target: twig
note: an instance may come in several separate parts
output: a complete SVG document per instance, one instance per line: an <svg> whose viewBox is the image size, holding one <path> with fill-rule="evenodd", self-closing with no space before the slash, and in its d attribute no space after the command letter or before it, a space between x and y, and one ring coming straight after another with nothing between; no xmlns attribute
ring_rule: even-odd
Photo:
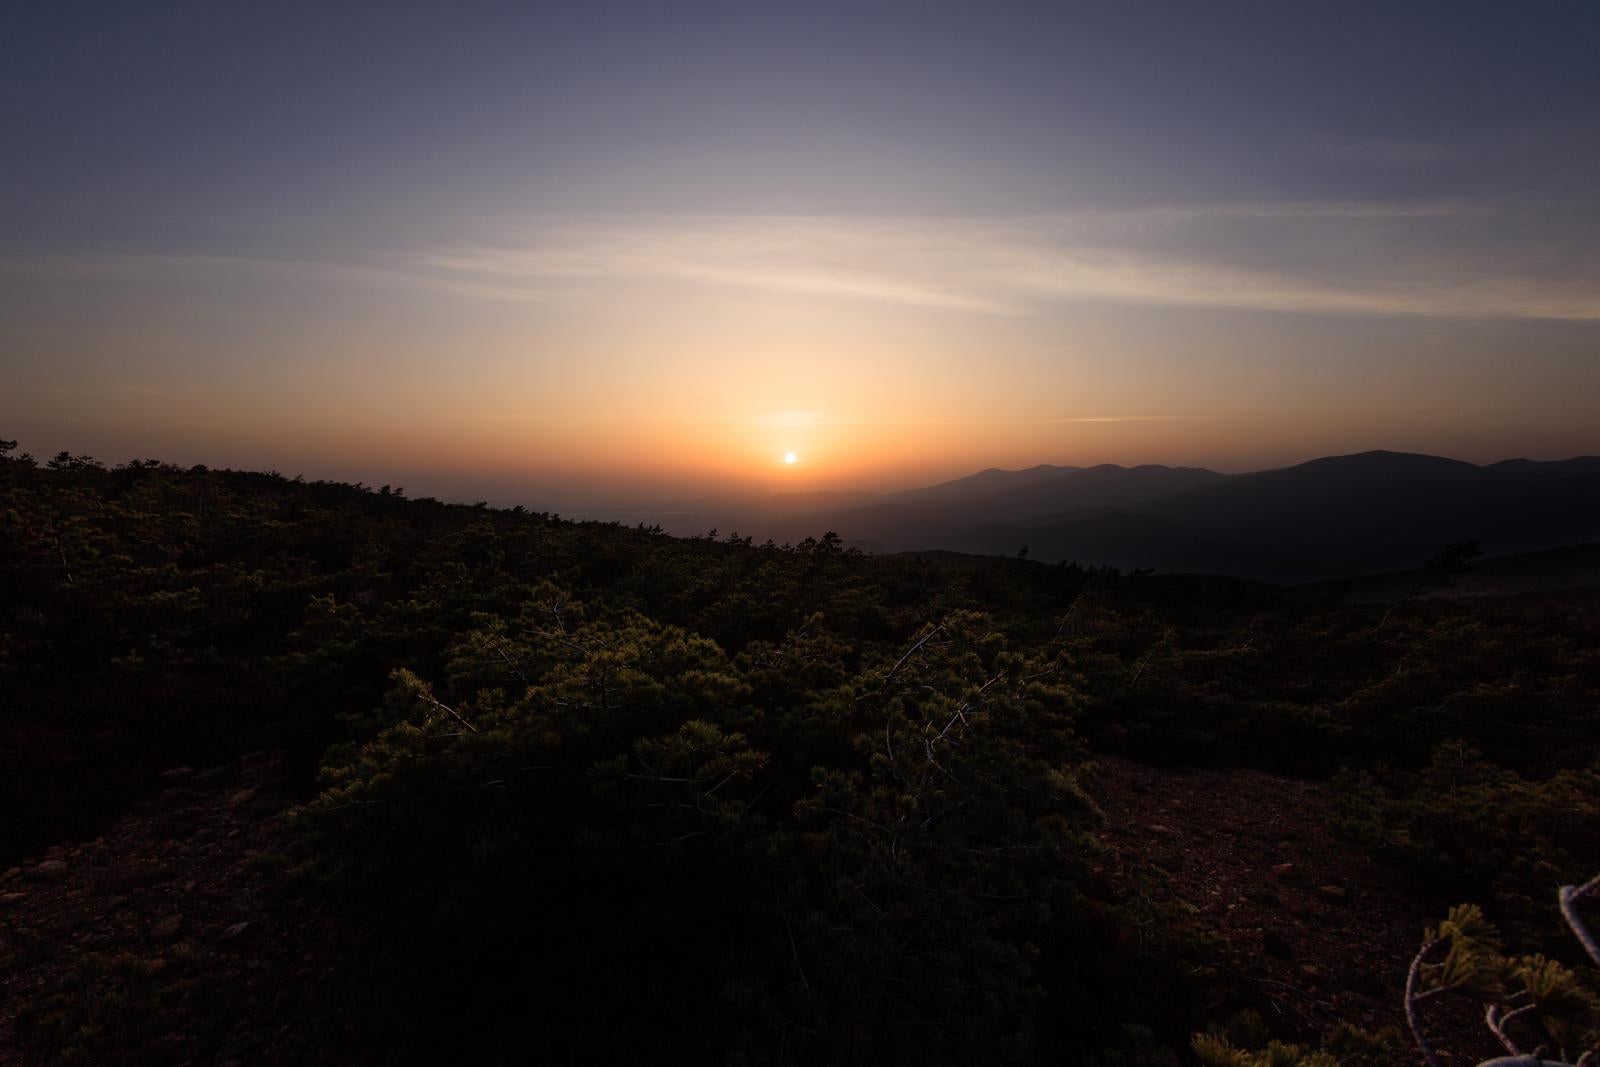
<svg viewBox="0 0 1600 1067"><path fill-rule="evenodd" d="M1425 960L1429 954L1443 942L1426 939L1409 966L1405 988L1404 1006L1407 1023L1415 1043L1428 1067L1441 1067L1438 1058L1431 1044L1426 1037L1417 1014L1416 1007L1422 996L1417 987Z"/></svg>
<svg viewBox="0 0 1600 1067"><path fill-rule="evenodd" d="M1580 886L1562 886L1558 892L1559 905L1563 916L1572 931L1596 966L1600 968L1600 945L1576 911L1577 902L1600 891L1600 874Z"/></svg>
<svg viewBox="0 0 1600 1067"><path fill-rule="evenodd" d="M800 959L797 944L786 912L780 906L780 915L783 919L797 972L807 992L811 992L811 987Z"/></svg>
<svg viewBox="0 0 1600 1067"><path fill-rule="evenodd" d="M1523 1055L1522 1051L1510 1037L1505 1028L1511 1021L1537 1008L1537 1003L1529 1003L1511 1011L1501 1016L1499 1005L1491 1004L1486 1008L1484 1020L1487 1027L1509 1054L1516 1056Z"/></svg>
<svg viewBox="0 0 1600 1067"><path fill-rule="evenodd" d="M522 681L525 686L529 685L528 680L521 670L513 662L504 651L502 643L497 640L493 640L496 650L509 669Z"/></svg>
<svg viewBox="0 0 1600 1067"><path fill-rule="evenodd" d="M909 659L919 651L933 636L944 631L944 624L940 623L936 625L905 652L886 675L880 687L880 691L886 689Z"/></svg>
<svg viewBox="0 0 1600 1067"><path fill-rule="evenodd" d="M474 733L478 732L478 728L454 709L428 694L421 694L423 698L436 707L445 711L469 731Z"/></svg>

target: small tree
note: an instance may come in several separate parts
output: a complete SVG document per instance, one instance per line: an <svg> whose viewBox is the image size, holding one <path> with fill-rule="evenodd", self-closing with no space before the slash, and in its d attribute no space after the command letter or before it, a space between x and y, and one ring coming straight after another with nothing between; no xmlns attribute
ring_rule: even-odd
<svg viewBox="0 0 1600 1067"><path fill-rule="evenodd" d="M1416 580L1399 599L1390 606L1380 622L1380 627L1386 624L1393 612L1426 590L1450 588L1454 586L1456 578L1472 571L1472 562L1483 554L1478 541L1469 539L1448 544L1424 564Z"/></svg>
<svg viewBox="0 0 1600 1067"><path fill-rule="evenodd" d="M1437 929L1429 929L1409 969L1404 998L1406 1019L1413 1038L1428 1067L1440 1067L1440 1061L1423 1027L1420 1009L1432 999L1456 994L1478 1000L1484 1009L1484 1024L1508 1054L1485 1062L1478 1067L1592 1067L1600 1058L1600 996L1571 969L1540 954L1510 958L1501 952L1498 933L1475 904L1455 907ZM1564 919L1592 962L1600 968L1600 946L1576 909L1581 900L1600 895L1600 875L1579 886L1561 886L1557 900Z"/></svg>

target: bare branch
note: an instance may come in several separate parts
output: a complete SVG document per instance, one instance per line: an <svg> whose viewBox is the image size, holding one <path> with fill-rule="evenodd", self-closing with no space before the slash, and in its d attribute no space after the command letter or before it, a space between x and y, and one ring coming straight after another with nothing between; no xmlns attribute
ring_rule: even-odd
<svg viewBox="0 0 1600 1067"><path fill-rule="evenodd" d="M971 709L978 700L994 685L1006 677L1006 672L1002 671L985 682L974 695L971 699L962 702L957 708L955 713L940 732L938 737L942 739L958 720L966 725L965 711Z"/></svg>
<svg viewBox="0 0 1600 1067"><path fill-rule="evenodd" d="M1558 892L1558 900L1562 914L1572 932L1582 945L1593 963L1600 968L1600 943L1577 913L1576 906L1578 901L1600 892L1600 874L1580 886L1562 886Z"/></svg>
<svg viewBox="0 0 1600 1067"><path fill-rule="evenodd" d="M783 919L791 949L793 959L797 973L804 987L808 993L812 990L800 959L800 955L790 922L785 911L780 906L780 915Z"/></svg>
<svg viewBox="0 0 1600 1067"><path fill-rule="evenodd" d="M504 650L503 644L499 640L494 640L496 650L507 666L522 682L526 686L530 684L521 669L517 667Z"/></svg>
<svg viewBox="0 0 1600 1067"><path fill-rule="evenodd" d="M1434 949L1440 946L1442 942L1430 939L1425 940L1410 964L1405 987L1404 1006L1407 1023L1414 1041L1428 1067L1440 1067L1439 1059L1423 1031L1416 1008L1423 994L1417 988L1426 958Z"/></svg>
<svg viewBox="0 0 1600 1067"><path fill-rule="evenodd" d="M478 728L453 708L434 698L431 694L421 693L422 698L434 706L446 712L469 731L474 733L478 732Z"/></svg>
<svg viewBox="0 0 1600 1067"><path fill-rule="evenodd" d="M1485 1023L1487 1027L1505 1049L1513 1056L1523 1056L1522 1051L1510 1037L1505 1028L1511 1021L1537 1008L1536 1004L1530 1003L1501 1015L1501 1006L1491 1003L1485 1010Z"/></svg>
<svg viewBox="0 0 1600 1067"><path fill-rule="evenodd" d="M51 540L57 551L68 586L75 584L74 579L64 548L61 543L57 531L52 527L51 534Z"/></svg>
<svg viewBox="0 0 1600 1067"><path fill-rule="evenodd" d="M887 688L907 662L933 637L946 629L942 623L936 625L910 647L894 665L886 675L881 685L880 690Z"/></svg>

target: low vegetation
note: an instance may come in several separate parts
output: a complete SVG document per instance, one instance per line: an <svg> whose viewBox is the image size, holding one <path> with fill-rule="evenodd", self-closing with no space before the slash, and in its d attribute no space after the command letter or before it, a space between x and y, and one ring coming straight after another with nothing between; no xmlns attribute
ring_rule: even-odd
<svg viewBox="0 0 1600 1067"><path fill-rule="evenodd" d="M139 461L112 469L75 455L40 463L4 447L0 474L0 862L96 833L177 764L208 765L267 747L286 752L292 804L279 850L255 861L280 898L334 911L365 952L331 964L382 988L383 1011L343 1038L369 1057L488 1061L540 1056L610 1062L673 1053L734 1063L1203 1062L1217 1067L1414 1060L1412 1043L1357 1021L1325 1034L1274 1030L1258 991L1208 966L1215 938L1188 914L1118 882L1118 813L1093 793L1096 757L1262 771L1334 783L1344 837L1382 858L1423 918L1470 900L1430 934L1415 995L1488 1000L1525 1028L1517 1046L1574 1061L1595 1042L1592 966L1552 898L1556 885L1583 885L1600 850L1600 647L1594 593L1363 605L1236 580L1135 575L1016 559L874 557L843 549L835 535L780 547L730 535L692 539L544 514L407 499L402 491ZM133 1006L171 1004L167 973L136 960L82 961L136 976L125 999L97 1014L65 1001L27 1004L31 1057L106 1060L150 1028Z"/></svg>

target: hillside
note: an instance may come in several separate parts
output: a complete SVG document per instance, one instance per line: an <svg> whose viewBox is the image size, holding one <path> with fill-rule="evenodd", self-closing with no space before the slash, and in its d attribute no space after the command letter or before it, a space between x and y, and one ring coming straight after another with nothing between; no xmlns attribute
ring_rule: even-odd
<svg viewBox="0 0 1600 1067"><path fill-rule="evenodd" d="M1461 900L1481 903L1511 950L1583 962L1554 908L1553 886L1587 879L1600 848L1600 590L1369 603L1235 579L1131 574L1012 558L859 554L832 535L781 547L408 498L401 491L151 463L112 468L65 454L46 464L0 452L0 1058L26 1063L696 1061L739 1063L1226 1063L1273 1038L1302 1043L1274 1063L1410 1064L1399 989L1419 933ZM1464 991L1427 1012L1434 1043L1459 1057L1484 1054L1481 1004ZM1600 1030L1600 1012L1575 993L1532 1024L1587 1041Z"/></svg>
<svg viewBox="0 0 1600 1067"><path fill-rule="evenodd" d="M711 512L690 512L650 517L675 533L701 533L713 527L791 542L835 529L847 542L882 552L934 549L1007 556L1026 546L1034 559L1167 572L1214 573L1293 583L1403 569L1427 559L1443 544L1472 538L1492 557L1600 540L1600 457L1583 457L1555 462L1512 460L1481 467L1444 458L1389 452L1369 452L1314 460L1288 468L1230 476L1199 468L1103 465L1086 469L1041 466L1021 471L990 471L941 485L847 502L784 497Z"/></svg>
<svg viewBox="0 0 1600 1067"><path fill-rule="evenodd" d="M1600 544L1586 544L1505 556L1475 562L1469 571L1444 586L1426 586L1413 594L1425 598L1442 597L1451 598L1507 595L1600 587ZM1372 603L1393 603L1415 588L1424 576L1421 570L1407 570L1311 584L1302 589L1311 596L1336 596L1354 601Z"/></svg>

